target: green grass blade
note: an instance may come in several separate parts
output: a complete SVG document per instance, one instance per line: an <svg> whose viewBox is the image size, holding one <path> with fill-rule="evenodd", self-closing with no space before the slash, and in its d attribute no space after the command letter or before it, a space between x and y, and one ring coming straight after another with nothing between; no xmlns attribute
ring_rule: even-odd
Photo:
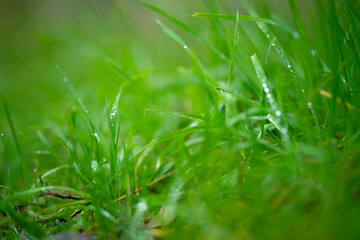
<svg viewBox="0 0 360 240"><path fill-rule="evenodd" d="M236 57L235 58L237 49L238 51L239 41L239 25L240 17L239 12L237 12L236 19L234 35L233 46L231 57L231 61L229 70L228 79L228 87L230 87L231 76L234 68Z"/></svg>
<svg viewBox="0 0 360 240"><path fill-rule="evenodd" d="M210 50L216 54L222 59L228 62L231 61L222 53L209 41L201 35L200 36L199 32L188 25L184 23L172 16L168 14L164 11L149 3L141 0L136 0L136 1L154 11L162 15L168 19L181 28L188 32L201 42L207 46Z"/></svg>
<svg viewBox="0 0 360 240"><path fill-rule="evenodd" d="M199 59L196 55L182 39L174 32L165 25L158 20L157 21L157 22L166 34L167 34L177 42L181 46L182 46L191 59L201 71L203 76L204 76L207 81L207 83L211 86L215 88L220 86L210 75Z"/></svg>
<svg viewBox="0 0 360 240"><path fill-rule="evenodd" d="M293 33L290 28L282 24L276 22L270 19L260 17L256 16L252 16L240 15L238 19L238 21L243 22L259 22L276 26L287 32L291 34ZM224 20L237 21L237 15L229 14L225 14L205 13L195 13L191 16L195 17L211 19Z"/></svg>
<svg viewBox="0 0 360 240"><path fill-rule="evenodd" d="M226 14L205 13L199 13L197 12L192 15L193 17L206 18L210 19L212 18L220 20L229 20L233 21L250 22L264 22L270 24L277 25L276 23L269 19L259 17L251 16L238 15Z"/></svg>
<svg viewBox="0 0 360 240"><path fill-rule="evenodd" d="M37 238L42 238L46 236L47 234L39 227L37 223L32 222L28 221L25 217L22 216L17 212L6 202L5 203L5 208L7 213L11 218L14 222L23 228L27 231L32 235Z"/></svg>
<svg viewBox="0 0 360 240"><path fill-rule="evenodd" d="M289 141L288 131L286 127L282 125L281 115L283 114L280 110L269 88L269 84L266 77L265 73L258 58L257 57L255 53L252 57L251 55L251 60L254 66L255 71L258 78L261 83L263 90L266 95L266 98L271 107L272 112L273 113L268 115L268 118L275 126L280 132L283 136L285 142Z"/></svg>
<svg viewBox="0 0 360 240"><path fill-rule="evenodd" d="M3 105L5 112L10 128L11 132L15 145L16 150L20 160L23 174L24 180L26 186L29 186L31 177L30 176L28 169L28 166L25 159L24 153L21 147L20 141L16 132L14 124L11 116L10 111L7 104L5 100L5 98L3 98Z"/></svg>

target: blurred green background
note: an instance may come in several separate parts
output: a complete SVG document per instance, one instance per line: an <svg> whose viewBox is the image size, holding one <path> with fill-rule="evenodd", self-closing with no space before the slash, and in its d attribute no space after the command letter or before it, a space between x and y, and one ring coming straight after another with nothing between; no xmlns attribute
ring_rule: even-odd
<svg viewBox="0 0 360 240"><path fill-rule="evenodd" d="M90 110L97 112L104 108L105 96L114 96L123 80L105 63L108 58L121 66L128 74L135 75L143 72L152 73L151 79L142 85L150 91L157 91L156 98L175 110L184 110L184 99L177 99L174 94L171 98L165 96L172 91L178 92L177 85L182 84L174 73L181 70L180 66L187 66L191 64L183 50L171 39L164 34L154 21L162 17L136 2L128 0L112 1L51 0L17 1L3 0L0 4L0 92L6 99L18 129L28 129L59 118L62 114L62 106L74 101L61 78L55 65L59 65L67 75ZM208 20L189 17L195 12L207 12L204 4L200 1L151 1L151 3L163 9L168 13L195 28L206 38L215 38L209 34L210 25ZM220 59L209 59L208 50L201 44L182 30L174 28L193 47L208 68L219 66ZM278 1L269 4L264 1L256 1L262 14L269 14L269 5L273 5L271 13L280 14L282 18L291 21L288 5ZM220 12L236 14L236 10L243 10L238 1L219 1ZM259 32L253 23L244 23L245 27L249 27L249 34L254 35L260 43L263 36L255 35ZM1 108L0 115L1 130L6 131L3 109ZM136 95L132 95L127 103L135 108ZM252 44L242 40L243 48L246 52L246 46ZM176 89L168 87L174 85Z"/></svg>

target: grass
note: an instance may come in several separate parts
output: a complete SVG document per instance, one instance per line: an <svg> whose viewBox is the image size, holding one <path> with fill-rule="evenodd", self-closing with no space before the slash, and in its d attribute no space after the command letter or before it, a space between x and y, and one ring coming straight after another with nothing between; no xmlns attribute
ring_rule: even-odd
<svg viewBox="0 0 360 240"><path fill-rule="evenodd" d="M0 239L36 239L65 232L82 232L103 239L358 239L360 220L360 103L359 86L360 64L359 3L349 0L285 1L279 9L264 1L204 1L195 5L179 4L181 13L173 13L167 4L139 0L108 3L72 3L81 23L69 15L53 17L35 3L22 13L28 21L17 21L17 16L5 15L0 31L8 30L8 35L3 39L0 75L3 96L0 117L2 145L0 149ZM36 39L23 46L21 34L29 34ZM14 3L3 3L10 12L20 8ZM51 19L43 25L36 25L36 19L44 17ZM38 6L42 11L31 13Z"/></svg>

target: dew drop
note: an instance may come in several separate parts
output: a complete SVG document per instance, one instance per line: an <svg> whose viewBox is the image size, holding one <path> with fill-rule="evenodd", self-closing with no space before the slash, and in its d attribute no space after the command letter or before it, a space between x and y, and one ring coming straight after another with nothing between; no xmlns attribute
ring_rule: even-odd
<svg viewBox="0 0 360 240"><path fill-rule="evenodd" d="M279 117L281 115L281 111L277 110L275 113L275 115Z"/></svg>
<svg viewBox="0 0 360 240"><path fill-rule="evenodd" d="M265 88L264 90L266 93L270 93L268 92L270 91L269 88Z"/></svg>
<svg viewBox="0 0 360 240"><path fill-rule="evenodd" d="M98 165L97 161L94 161L94 159L91 163L91 165L93 172L97 172L98 170Z"/></svg>
<svg viewBox="0 0 360 240"><path fill-rule="evenodd" d="M187 49L189 47L185 45L184 44L184 49Z"/></svg>
<svg viewBox="0 0 360 240"><path fill-rule="evenodd" d="M94 135L96 139L97 143L100 143L100 139L98 133L95 132Z"/></svg>
<svg viewBox="0 0 360 240"><path fill-rule="evenodd" d="M141 212L145 212L147 209L148 208L146 203L142 201L143 202L139 202L137 205L137 209Z"/></svg>
<svg viewBox="0 0 360 240"><path fill-rule="evenodd" d="M266 93L266 97L270 99L272 98L272 96L269 92L267 95Z"/></svg>
<svg viewBox="0 0 360 240"><path fill-rule="evenodd" d="M300 36L298 32L294 32L293 35L294 38L299 38Z"/></svg>

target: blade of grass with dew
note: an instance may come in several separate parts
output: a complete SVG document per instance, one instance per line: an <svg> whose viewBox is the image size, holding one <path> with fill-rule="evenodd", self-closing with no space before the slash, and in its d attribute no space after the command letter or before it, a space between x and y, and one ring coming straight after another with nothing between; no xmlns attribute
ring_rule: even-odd
<svg viewBox="0 0 360 240"><path fill-rule="evenodd" d="M209 41L201 35L200 36L199 32L188 25L184 23L172 16L168 14L164 11L149 3L141 0L136 0L136 1L154 11L162 15L171 21L178 26L191 34L198 40L207 46L211 51L217 55L222 59L227 62L231 61L222 53Z"/></svg>
<svg viewBox="0 0 360 240"><path fill-rule="evenodd" d="M176 33L171 30L165 25L158 20L157 21L158 25L163 29L163 31L176 41L179 45L183 47L185 51L194 62L201 71L206 80L209 85L215 88L220 86L210 75L206 69L198 58L195 54L188 46Z"/></svg>
<svg viewBox="0 0 360 240"><path fill-rule="evenodd" d="M238 15L226 14L219 14L211 13L213 14L207 13L199 13L197 12L192 15L193 17L206 18L212 18L220 20L229 20L233 21L250 22L263 22L274 25L276 25L278 24L269 19L259 17L251 16Z"/></svg>
<svg viewBox="0 0 360 240"><path fill-rule="evenodd" d="M289 70L292 75L293 75L296 85L298 89L301 93L303 100L308 108L309 108L314 120L315 126L319 127L319 121L316 112L312 106L312 102L309 98L309 94L307 89L305 89L306 86L304 81L300 78L296 70L295 66L286 53L280 42L266 24L259 22L257 22L257 24L260 29L265 35L267 39L271 42L273 42L272 45L276 51L280 56L283 60L286 66ZM258 16L254 9L251 8L248 4L243 1L242 2L243 4L249 13L253 16Z"/></svg>
<svg viewBox="0 0 360 240"><path fill-rule="evenodd" d="M230 49L230 43L229 30L228 26L219 21L213 17L211 17L211 21L212 25L211 26L211 30L210 30L213 35L213 36L215 43L224 48L227 54L228 53ZM217 4L213 1L207 2L209 1L201 0L206 9L210 15L218 13L218 8Z"/></svg>
<svg viewBox="0 0 360 240"><path fill-rule="evenodd" d="M102 135L100 133L97 129L94 121L89 112L78 95L75 89L70 82L64 73L61 69L57 64L57 68L61 75L63 80L72 93L83 110L86 116L89 121L92 131L93 131L92 134L94 137L96 133L100 139L103 139Z"/></svg>
<svg viewBox="0 0 360 240"><path fill-rule="evenodd" d="M185 118L196 121L204 121L204 116L197 114L188 113L184 112L176 112L164 111L160 109L144 109L144 115L146 115L146 112L151 111L165 113L175 116Z"/></svg>
<svg viewBox="0 0 360 240"><path fill-rule="evenodd" d="M276 101L275 100L270 91L268 82L263 69L256 55L257 54L255 54L251 56L251 60L254 66L256 74L259 80L262 85L264 93L266 94L266 98L271 107L273 117L271 119L275 118L277 120L272 120L268 117L271 122L273 122L276 127L280 132L283 136L283 140L287 143L289 139L288 132L287 128L286 128L282 122L281 117L282 113L277 105Z"/></svg>
<svg viewBox="0 0 360 240"><path fill-rule="evenodd" d="M230 88L230 84L231 78L233 71L236 58L235 57L236 53L238 49L239 41L239 26L240 16L238 10L237 12L235 26L234 36L232 53L231 54L231 58L230 67L229 69L227 87Z"/></svg>
<svg viewBox="0 0 360 240"><path fill-rule="evenodd" d="M118 106L123 87L123 85L122 85L115 99L115 100L110 113L108 105L107 103L107 116L109 132L110 142L110 176L115 176L119 169L117 155L118 142L120 131L120 123L119 125L117 121L118 111ZM112 185L113 193L114 194L113 198L117 198L119 193L119 181L117 177L115 177L114 182L109 183Z"/></svg>

